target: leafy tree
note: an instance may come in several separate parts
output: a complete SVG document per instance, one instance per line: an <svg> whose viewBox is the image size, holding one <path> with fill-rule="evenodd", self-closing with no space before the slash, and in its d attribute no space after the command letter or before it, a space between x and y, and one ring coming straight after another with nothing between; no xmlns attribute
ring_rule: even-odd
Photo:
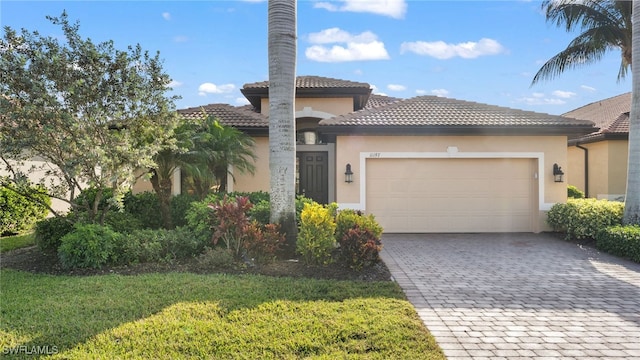
<svg viewBox="0 0 640 360"><path fill-rule="evenodd" d="M271 223L280 224L282 231L286 234L287 250L291 254L295 249L297 233L295 214L295 106L295 80L297 39L296 24L297 17L296 0L270 0L268 6L268 43L269 77L269 148L271 216Z"/></svg>
<svg viewBox="0 0 640 360"><path fill-rule="evenodd" d="M125 50L117 50L112 40L96 44L79 36L79 23L70 23L67 15L64 11L60 17L46 17L55 25L59 25L64 35L63 40L23 29L18 32L6 26L0 44L0 92L0 160L9 174L11 182L17 182L29 175L42 177L39 182L46 186L51 197L67 201L73 208L84 208L93 220L102 220L97 216L103 190L111 187L115 195L115 206L124 191L136 180L135 169L154 167L153 157L171 135L177 119L173 101L177 98L166 95L170 78L163 70L159 54L152 56L138 45L129 47ZM77 194L87 185L100 189L90 205L74 201ZM31 168L23 166L25 161L36 157L45 161L46 165Z"/></svg>

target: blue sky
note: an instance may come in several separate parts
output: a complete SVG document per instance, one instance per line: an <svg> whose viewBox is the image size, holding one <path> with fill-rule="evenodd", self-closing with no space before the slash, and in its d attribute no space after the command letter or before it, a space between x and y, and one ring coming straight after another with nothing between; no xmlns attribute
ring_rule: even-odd
<svg viewBox="0 0 640 360"><path fill-rule="evenodd" d="M546 23L538 1L500 1L307 0L298 2L298 75L316 75L370 83L376 93L402 98L424 95L435 95L551 114L560 114L595 101L631 91L631 78L617 82L620 59L620 51L612 51L600 63L569 71L553 80L531 86L532 77L545 61L563 49L575 35ZM1 0L0 5L0 24L17 29L37 30L44 35L61 36L61 30L45 19L46 15L58 16L65 9L71 20L80 22L80 34L97 42L114 40L116 47L122 49L138 43L151 52L159 51L166 71L173 79L173 92L183 98L176 103L178 108L193 107L212 103L247 104L240 91L242 84L268 80L267 37L267 1L261 1L13 1Z"/></svg>

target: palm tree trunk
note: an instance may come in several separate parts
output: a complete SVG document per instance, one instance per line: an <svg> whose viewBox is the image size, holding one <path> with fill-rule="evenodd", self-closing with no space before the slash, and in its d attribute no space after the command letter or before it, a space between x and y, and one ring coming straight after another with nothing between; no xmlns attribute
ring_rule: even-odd
<svg viewBox="0 0 640 360"><path fill-rule="evenodd" d="M171 214L172 181L172 178L161 178L155 170L154 171L150 181L154 190L158 196L160 214L163 222L163 227L166 229L173 229L173 222Z"/></svg>
<svg viewBox="0 0 640 360"><path fill-rule="evenodd" d="M271 222L280 224L281 228L285 233L287 241L287 253L292 254L295 250L297 231L295 215L295 96L296 48L297 44L296 17L296 0L269 0L268 11L268 44L269 78L269 146Z"/></svg>
<svg viewBox="0 0 640 360"><path fill-rule="evenodd" d="M627 179L626 196L625 203L624 224L640 224L640 0L633 1L632 22L633 31L632 36L632 99L630 115L628 170Z"/></svg>

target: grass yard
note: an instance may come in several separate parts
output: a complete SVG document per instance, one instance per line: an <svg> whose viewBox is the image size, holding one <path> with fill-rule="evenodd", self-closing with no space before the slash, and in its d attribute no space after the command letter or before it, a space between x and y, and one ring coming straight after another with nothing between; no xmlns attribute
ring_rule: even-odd
<svg viewBox="0 0 640 360"><path fill-rule="evenodd" d="M11 357L33 359L36 352L53 354L53 358L76 359L113 359L117 358L172 359L187 358L236 359L445 359L443 354L395 283L391 282L362 282L283 278L254 275L193 274L189 273L145 274L133 276L111 275L82 277L42 275L4 269L0 271L0 344L4 354L19 352Z"/></svg>
<svg viewBox="0 0 640 360"><path fill-rule="evenodd" d="M0 237L0 253L33 245L35 245L35 239L33 233L28 234Z"/></svg>

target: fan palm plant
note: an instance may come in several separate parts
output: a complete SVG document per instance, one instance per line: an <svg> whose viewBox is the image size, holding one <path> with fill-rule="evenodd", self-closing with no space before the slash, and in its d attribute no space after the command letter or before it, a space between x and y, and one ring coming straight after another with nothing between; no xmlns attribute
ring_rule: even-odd
<svg viewBox="0 0 640 360"><path fill-rule="evenodd" d="M626 76L632 60L632 1L572 0L544 0L541 7L545 13L547 22L555 23L558 27L562 27L568 32L579 30L580 34L570 42L566 48L551 58L538 70L533 79L532 84L545 80L549 80L569 69L598 62L609 51L618 49L621 53L621 62L618 74L618 81Z"/></svg>

